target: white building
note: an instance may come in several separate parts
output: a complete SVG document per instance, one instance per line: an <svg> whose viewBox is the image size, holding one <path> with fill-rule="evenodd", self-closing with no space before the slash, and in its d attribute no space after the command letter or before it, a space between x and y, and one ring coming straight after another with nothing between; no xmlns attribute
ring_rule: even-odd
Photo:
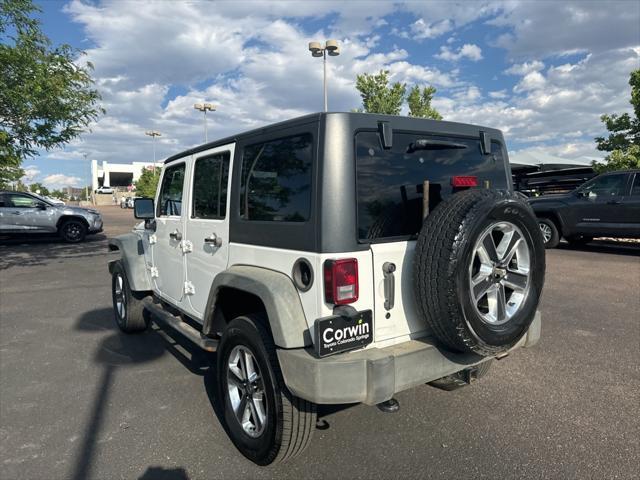
<svg viewBox="0 0 640 480"><path fill-rule="evenodd" d="M91 181L93 192L100 186L121 187L128 187L138 180L145 168L153 168L153 162L134 162L130 164L111 163L104 160L99 166L97 160L91 160Z"/></svg>

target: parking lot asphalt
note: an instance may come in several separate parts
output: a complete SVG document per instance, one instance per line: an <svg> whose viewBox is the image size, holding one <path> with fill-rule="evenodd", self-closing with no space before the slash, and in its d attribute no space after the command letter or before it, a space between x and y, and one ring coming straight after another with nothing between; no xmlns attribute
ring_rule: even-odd
<svg viewBox="0 0 640 480"><path fill-rule="evenodd" d="M118 332L112 315L106 237L127 231L135 224L131 210L104 207L105 232L79 245L68 245L51 238L25 241L0 239L0 479L71 479L343 478L637 478L640 450L640 248L595 243L578 251L567 246L547 252L547 278L541 306L543 318L542 339L536 347L519 351L494 364L488 377L456 392L444 392L426 385L399 394L400 413L386 414L366 405L324 407L310 448L303 456L287 464L258 468L236 452L220 423L214 378L209 370L210 360L179 339L172 339L156 329L129 337Z"/></svg>

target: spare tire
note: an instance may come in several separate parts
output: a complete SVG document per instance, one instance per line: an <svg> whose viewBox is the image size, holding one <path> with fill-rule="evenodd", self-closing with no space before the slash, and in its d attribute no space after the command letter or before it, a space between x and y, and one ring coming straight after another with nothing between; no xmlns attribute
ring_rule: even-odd
<svg viewBox="0 0 640 480"><path fill-rule="evenodd" d="M479 189L459 192L438 205L423 223L416 245L414 281L418 311L438 340L446 347L454 351L475 353L484 356L493 356L511 348L526 332L533 320L543 287L545 268L545 249L537 221L529 205L515 194L507 191Z"/></svg>

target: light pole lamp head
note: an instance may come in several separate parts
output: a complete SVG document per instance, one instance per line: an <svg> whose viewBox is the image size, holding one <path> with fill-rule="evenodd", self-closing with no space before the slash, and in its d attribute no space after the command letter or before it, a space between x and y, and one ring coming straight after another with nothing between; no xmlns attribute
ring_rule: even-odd
<svg viewBox="0 0 640 480"><path fill-rule="evenodd" d="M337 40L331 39L330 39L326 41L326 46L325 44L326 49L330 51L338 49L338 44Z"/></svg>
<svg viewBox="0 0 640 480"><path fill-rule="evenodd" d="M215 111L216 109L215 105L214 105L210 103L205 103L203 104L203 108L206 112L206 110L211 111Z"/></svg>
<svg viewBox="0 0 640 480"><path fill-rule="evenodd" d="M203 111L203 104L197 103L195 104L194 105L194 109L198 110Z"/></svg>
<svg viewBox="0 0 640 480"><path fill-rule="evenodd" d="M323 54L324 50L319 42L309 42L309 50L311 53L313 57L319 57L323 56Z"/></svg>

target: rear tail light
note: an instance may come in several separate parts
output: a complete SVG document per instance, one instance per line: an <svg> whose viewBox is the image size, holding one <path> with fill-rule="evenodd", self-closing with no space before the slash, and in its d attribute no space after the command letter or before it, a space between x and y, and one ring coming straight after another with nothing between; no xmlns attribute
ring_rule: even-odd
<svg viewBox="0 0 640 480"><path fill-rule="evenodd" d="M451 185L454 187L474 187L478 186L478 180L477 176L453 176L451 179Z"/></svg>
<svg viewBox="0 0 640 480"><path fill-rule="evenodd" d="M357 259L326 260L324 264L324 273L325 301L330 304L341 305L352 303L358 300L358 270Z"/></svg>

